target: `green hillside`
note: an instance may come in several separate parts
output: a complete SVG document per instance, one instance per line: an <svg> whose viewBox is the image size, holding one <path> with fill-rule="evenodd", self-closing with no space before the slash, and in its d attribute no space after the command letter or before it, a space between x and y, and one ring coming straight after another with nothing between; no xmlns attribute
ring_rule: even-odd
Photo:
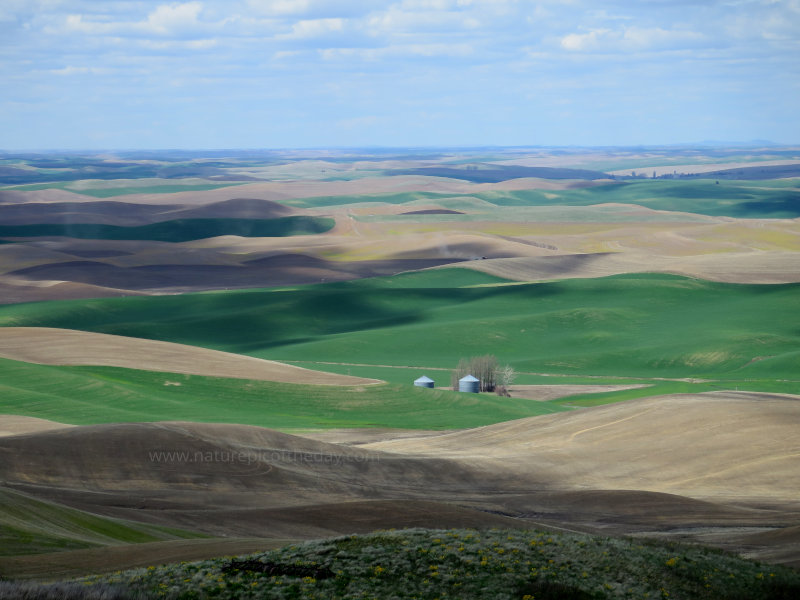
<svg viewBox="0 0 800 600"><path fill-rule="evenodd" d="M585 206L608 203L636 204L659 210L741 218L794 218L800 216L800 189L774 186L769 182L694 180L643 180L645 181L621 182L584 188L553 191L530 190L485 192L475 195L481 199L503 206Z"/></svg>
<svg viewBox="0 0 800 600"><path fill-rule="evenodd" d="M59 236L84 239L125 240L145 240L169 242L182 242L224 235L234 235L246 237L282 237L323 233L331 229L335 224L333 218L319 217L292 216L272 219L211 218L185 219L166 221L140 226L129 227L98 224L70 223L24 225L0 225L0 237L30 237Z"/></svg>
<svg viewBox="0 0 800 600"><path fill-rule="evenodd" d="M251 290L155 297L137 297L22 304L0 307L0 325L60 327L179 342L279 360L452 368L461 357L490 353L519 370L528 372L656 378L703 377L745 379L775 378L796 379L800 369L800 285L741 285L694 280L678 276L642 274L515 285L463 285L473 277L459 268L441 271L284 290Z"/></svg>
<svg viewBox="0 0 800 600"><path fill-rule="evenodd" d="M484 214L492 209L492 205L501 207L582 206L612 203L641 205L656 210L742 218L795 218L800 216L800 179L768 181L740 181L701 179L683 180L655 179L651 180L618 181L587 187L550 190L486 191L467 194L424 192L315 197L284 201L288 205L308 208L371 202L394 204L416 203L423 201L438 203L453 209L474 210ZM476 200L490 203L482 207Z"/></svg>
<svg viewBox="0 0 800 600"><path fill-rule="evenodd" d="M554 403L504 398L491 394L467 395L445 390L416 388L408 381L404 384L386 384L354 387L298 385L259 381L161 373L109 367L68 367L50 366L0 359L0 414L19 414L79 425L115 422L140 422L170 420L246 424L284 430L350 427L378 427L424 429L466 428L565 410L563 406Z"/></svg>
<svg viewBox="0 0 800 600"><path fill-rule="evenodd" d="M147 179L131 180L123 179L119 180L82 180L0 187L0 190L33 191L47 189L61 189L86 196L97 198L108 198L136 194L163 194L183 192L193 192L206 191L241 185L240 183L210 183L201 179L182 179L178 180L160 179Z"/></svg>
<svg viewBox="0 0 800 600"><path fill-rule="evenodd" d="M36 554L100 546L160 541L174 539L198 538L207 536L186 531L98 516L82 511L35 499L24 494L0 487L0 556L11 556L25 554Z"/></svg>

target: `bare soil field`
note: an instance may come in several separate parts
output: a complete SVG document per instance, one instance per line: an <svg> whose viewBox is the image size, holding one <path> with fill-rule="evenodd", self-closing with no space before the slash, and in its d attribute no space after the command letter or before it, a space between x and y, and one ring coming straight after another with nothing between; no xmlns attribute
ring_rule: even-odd
<svg viewBox="0 0 800 600"><path fill-rule="evenodd" d="M800 399L794 396L739 392L717 392L705 394L661 396L578 411L519 420L441 436L387 441L366 445L370 449L458 459L478 464L491 463L495 468L557 481L560 486L595 489L634 489L688 496L743 501L772 501L797 502L796 491L800 485L800 438L796 436L800 422Z"/></svg>
<svg viewBox="0 0 800 600"><path fill-rule="evenodd" d="M336 385L360 385L378 383L377 380L318 372L287 364L180 344L71 330L33 327L2 327L0 331L0 357L41 364L113 366L145 370L294 383Z"/></svg>
<svg viewBox="0 0 800 600"><path fill-rule="evenodd" d="M651 256L639 254L608 252L589 254L557 255L538 257L522 257L466 262L460 266L504 278L521 281L532 281L556 279L601 277L626 273L662 272L715 281L734 283L790 283L800 281L800 254L787 252L722 253L685 257Z"/></svg>
<svg viewBox="0 0 800 600"><path fill-rule="evenodd" d="M71 427L74 426L44 419L15 415L0 415L0 437L25 434Z"/></svg>
<svg viewBox="0 0 800 600"><path fill-rule="evenodd" d="M113 297L132 295L140 295L140 293L132 290L124 290L71 282L48 280L41 281L35 280L31 281L12 277L8 278L0 275L0 303L9 304L25 302L90 298Z"/></svg>
<svg viewBox="0 0 800 600"><path fill-rule="evenodd" d="M249 426L184 423L119 424L77 427L0 438L0 476L7 487L102 515L200 531L214 536L307 539L393 527L541 527L581 531L672 537L703 541L778 562L800 565L797 530L800 519L797 427L800 423L800 396L721 392L709 394L664 396L448 433L375 432L386 440L348 446ZM26 574L35 560L0 561L0 568ZM97 564L73 552L74 562L64 555L64 569ZM131 564L141 564L142 554L132 546ZM345 431L338 439L354 441Z"/></svg>

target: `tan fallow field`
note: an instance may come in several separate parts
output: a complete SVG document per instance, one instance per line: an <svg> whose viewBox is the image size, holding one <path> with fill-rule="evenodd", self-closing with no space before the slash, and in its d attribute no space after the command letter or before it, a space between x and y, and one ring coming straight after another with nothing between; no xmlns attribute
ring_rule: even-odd
<svg viewBox="0 0 800 600"><path fill-rule="evenodd" d="M0 357L41 364L111 366L165 372L295 383L329 385L360 385L381 383L377 380L319 372L287 364L231 353L174 343L65 329L30 327L2 327L0 331Z"/></svg>
<svg viewBox="0 0 800 600"><path fill-rule="evenodd" d="M0 414L0 437L25 434L60 429L74 426L44 419L37 418L18 415L6 415Z"/></svg>

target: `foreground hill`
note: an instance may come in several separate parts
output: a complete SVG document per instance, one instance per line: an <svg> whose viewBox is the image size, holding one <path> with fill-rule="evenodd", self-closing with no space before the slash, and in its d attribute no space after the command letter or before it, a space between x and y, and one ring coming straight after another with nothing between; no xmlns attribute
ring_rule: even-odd
<svg viewBox="0 0 800 600"><path fill-rule="evenodd" d="M800 452L795 434L800 420L800 398L785 396L723 393L706 395L662 397L523 420L459 432L349 446L328 443L251 426L186 423L117 424L79 427L0 438L0 478L12 489L97 514L230 537L262 537L272 539L306 539L395 527L557 527L577 530L697 539L780 562L797 563L797 527L800 523L796 458Z"/></svg>
<svg viewBox="0 0 800 600"><path fill-rule="evenodd" d="M84 591L102 593L110 583L122 586L123 594L155 592L161 597L174 598L189 596L256 599L323 598L329 599L384 598L463 598L490 600L546 599L601 600L616 598L673 598L679 600L784 600L800 594L800 574L787 569L764 566L704 548L539 531L492 530L484 533L471 530L412 530L322 540L252 555L191 564L174 565L83 580Z"/></svg>

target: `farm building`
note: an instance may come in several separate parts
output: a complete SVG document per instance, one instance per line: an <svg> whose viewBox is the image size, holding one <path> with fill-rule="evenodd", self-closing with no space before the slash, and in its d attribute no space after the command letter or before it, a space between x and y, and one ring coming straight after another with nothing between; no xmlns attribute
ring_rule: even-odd
<svg viewBox="0 0 800 600"><path fill-rule="evenodd" d="M414 385L419 387L434 388L434 381L426 376L422 376L414 381Z"/></svg>
<svg viewBox="0 0 800 600"><path fill-rule="evenodd" d="M478 393L480 388L480 380L471 375L467 375L459 380L459 392Z"/></svg>

